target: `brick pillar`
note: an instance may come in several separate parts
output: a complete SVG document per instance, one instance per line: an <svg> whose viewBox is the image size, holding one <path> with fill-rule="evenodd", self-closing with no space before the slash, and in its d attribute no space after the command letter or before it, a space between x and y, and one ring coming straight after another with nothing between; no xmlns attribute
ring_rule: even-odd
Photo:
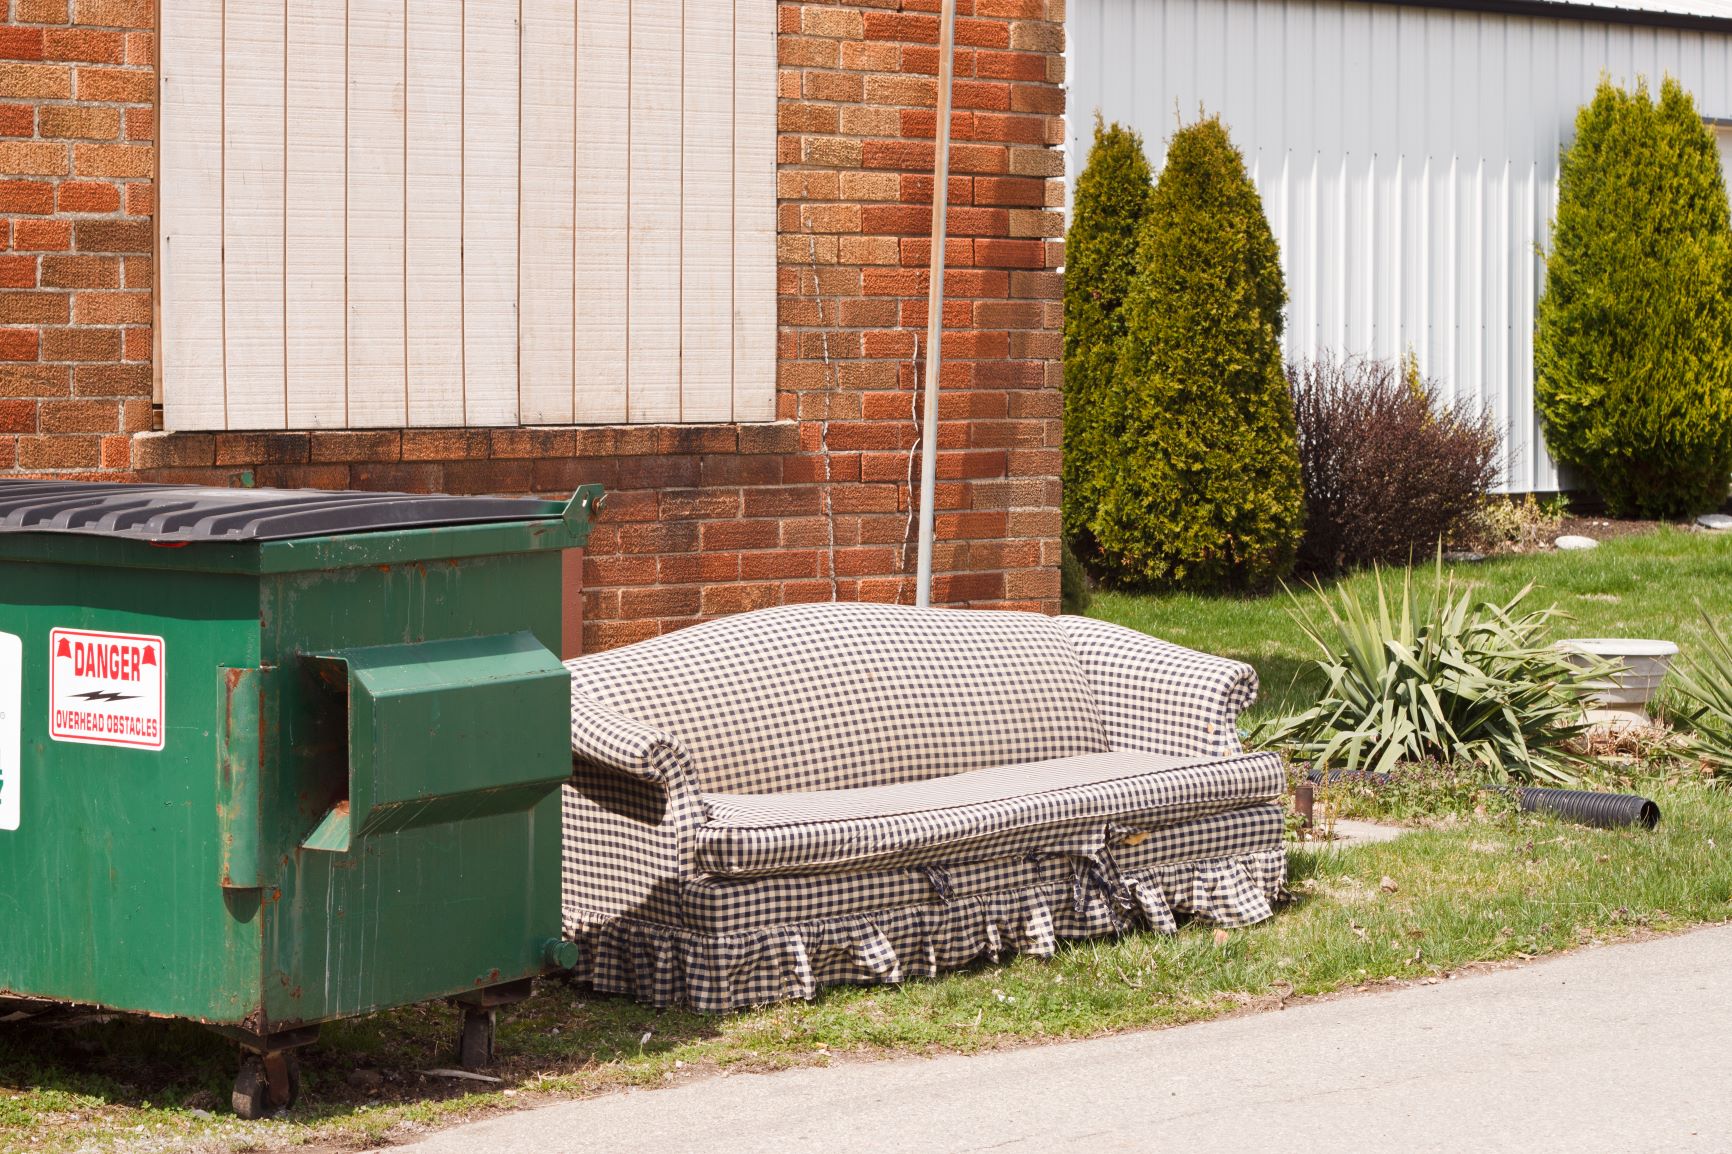
<svg viewBox="0 0 1732 1154"><path fill-rule="evenodd" d="M0 468L95 475L130 468L129 433L150 428L155 99L153 4L148 0L10 0L10 10L0 29L0 241Z"/></svg>
<svg viewBox="0 0 1732 1154"><path fill-rule="evenodd" d="M780 270L783 414L818 426L807 446L827 450L840 596L909 600L914 545L909 514L911 453L917 438L915 396L926 314L937 58L938 0L903 0L899 3L783 3L780 10ZM961 0L958 24L936 527L934 602L1056 609L1060 443L1062 200L1063 33L1061 0Z"/></svg>

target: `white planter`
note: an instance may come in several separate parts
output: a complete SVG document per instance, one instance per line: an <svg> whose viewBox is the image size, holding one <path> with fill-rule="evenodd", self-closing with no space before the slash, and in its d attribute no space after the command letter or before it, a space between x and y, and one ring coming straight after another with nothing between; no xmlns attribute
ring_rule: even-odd
<svg viewBox="0 0 1732 1154"><path fill-rule="evenodd" d="M1646 705L1665 677L1671 661L1679 651L1674 643L1661 640L1618 638L1585 638L1560 641L1558 646L1564 650L1615 662L1615 668L1608 678L1589 682L1595 707L1587 710L1586 719L1589 724L1607 724L1618 727L1649 724Z"/></svg>

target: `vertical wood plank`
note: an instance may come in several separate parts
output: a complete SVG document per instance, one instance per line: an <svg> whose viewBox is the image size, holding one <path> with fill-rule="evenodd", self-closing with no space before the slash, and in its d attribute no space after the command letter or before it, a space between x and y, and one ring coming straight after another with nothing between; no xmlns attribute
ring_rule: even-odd
<svg viewBox="0 0 1732 1154"><path fill-rule="evenodd" d="M464 420L467 425L492 426L515 424L518 418L518 165L519 149L518 0L466 0L463 16L463 248Z"/></svg>
<svg viewBox="0 0 1732 1154"><path fill-rule="evenodd" d="M405 206L408 400L407 424L414 426L454 426L463 424L462 159L461 136L463 55L462 0L408 0L408 22L406 190Z"/></svg>
<svg viewBox="0 0 1732 1154"><path fill-rule="evenodd" d="M348 88L349 96L348 167L348 424L352 427L402 426L407 412L404 230L405 62L404 9L399 0L349 0Z"/></svg>
<svg viewBox="0 0 1732 1154"><path fill-rule="evenodd" d="M284 119L285 25L283 8L228 1L224 37L224 138L222 155L224 198L224 312L227 412L226 427L241 429L280 429L286 426L284 295L285 285Z"/></svg>
<svg viewBox="0 0 1732 1154"><path fill-rule="evenodd" d="M633 422L672 422L680 420L680 293L679 272L682 125L681 118L682 0L633 0L630 55L630 222L628 232L628 419Z"/></svg>
<svg viewBox="0 0 1732 1154"><path fill-rule="evenodd" d="M289 241L285 255L285 369L287 381L287 425L291 428L335 428L345 425L346 375L345 274L346 122L344 0L299 0L286 7L286 99L292 128L285 141L285 205Z"/></svg>
<svg viewBox="0 0 1732 1154"><path fill-rule="evenodd" d="M575 368L573 418L577 422L616 423L627 419L627 243L631 130L629 96L630 3L580 0L577 17L577 120L585 157L575 176Z"/></svg>
<svg viewBox="0 0 1732 1154"><path fill-rule="evenodd" d="M733 185L733 3L688 2L684 14L683 138L681 232L681 419L690 422L729 421L733 410Z"/></svg>
<svg viewBox="0 0 1732 1154"><path fill-rule="evenodd" d="M226 428L222 327L222 101L223 21L222 0L183 0L162 14L160 62L161 109L160 182L161 323L163 330L164 424L170 430L208 430Z"/></svg>
<svg viewBox="0 0 1732 1154"><path fill-rule="evenodd" d="M577 158L575 68L576 4L530 3L523 9L522 72L522 179L520 385L523 424L570 423L574 405L574 183Z"/></svg>
<svg viewBox="0 0 1732 1154"><path fill-rule="evenodd" d="M734 193L734 420L765 421L775 418L776 394L776 186L776 56L775 5L757 0L740 0L736 3Z"/></svg>

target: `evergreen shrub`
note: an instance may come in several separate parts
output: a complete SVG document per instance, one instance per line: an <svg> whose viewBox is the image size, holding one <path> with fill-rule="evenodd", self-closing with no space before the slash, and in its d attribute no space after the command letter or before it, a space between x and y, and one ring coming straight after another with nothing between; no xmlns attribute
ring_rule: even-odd
<svg viewBox="0 0 1732 1154"><path fill-rule="evenodd" d="M1138 236L1137 266L1123 306L1123 330L1110 387L1096 400L1092 503L1086 522L1100 570L1120 584L1209 591L1265 589L1291 570L1304 521L1292 407L1279 346L1286 295L1275 240L1241 156L1218 119L1209 118L1176 131Z"/></svg>
<svg viewBox="0 0 1732 1154"><path fill-rule="evenodd" d="M1732 469L1732 225L1715 143L1688 93L1668 78L1655 105L1644 82L1628 93L1603 80L1594 97L1577 115L1575 141L1563 152L1557 210L1535 336L1536 399L1552 453L1582 470L1614 514L1677 518L1717 507L1725 500Z"/></svg>
<svg viewBox="0 0 1732 1154"><path fill-rule="evenodd" d="M1097 112L1093 144L1075 190L1071 221L1066 240L1066 272L1064 286L1064 446L1062 503L1064 535L1090 553L1087 522L1098 503L1106 453L1101 418L1124 331L1121 306L1136 267L1138 231L1146 214L1153 188L1151 170L1138 134L1117 124L1106 125Z"/></svg>

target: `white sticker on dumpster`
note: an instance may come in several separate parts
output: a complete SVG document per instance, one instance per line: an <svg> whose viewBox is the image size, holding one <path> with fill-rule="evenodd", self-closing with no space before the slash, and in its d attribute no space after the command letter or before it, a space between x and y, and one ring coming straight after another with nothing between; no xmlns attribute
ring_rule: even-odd
<svg viewBox="0 0 1732 1154"><path fill-rule="evenodd" d="M164 745L164 679L166 648L161 637L54 628L50 634L50 736L57 741L161 750Z"/></svg>
<svg viewBox="0 0 1732 1154"><path fill-rule="evenodd" d="M21 752L22 642L17 635L0 633L0 831L18 830L20 818Z"/></svg>

